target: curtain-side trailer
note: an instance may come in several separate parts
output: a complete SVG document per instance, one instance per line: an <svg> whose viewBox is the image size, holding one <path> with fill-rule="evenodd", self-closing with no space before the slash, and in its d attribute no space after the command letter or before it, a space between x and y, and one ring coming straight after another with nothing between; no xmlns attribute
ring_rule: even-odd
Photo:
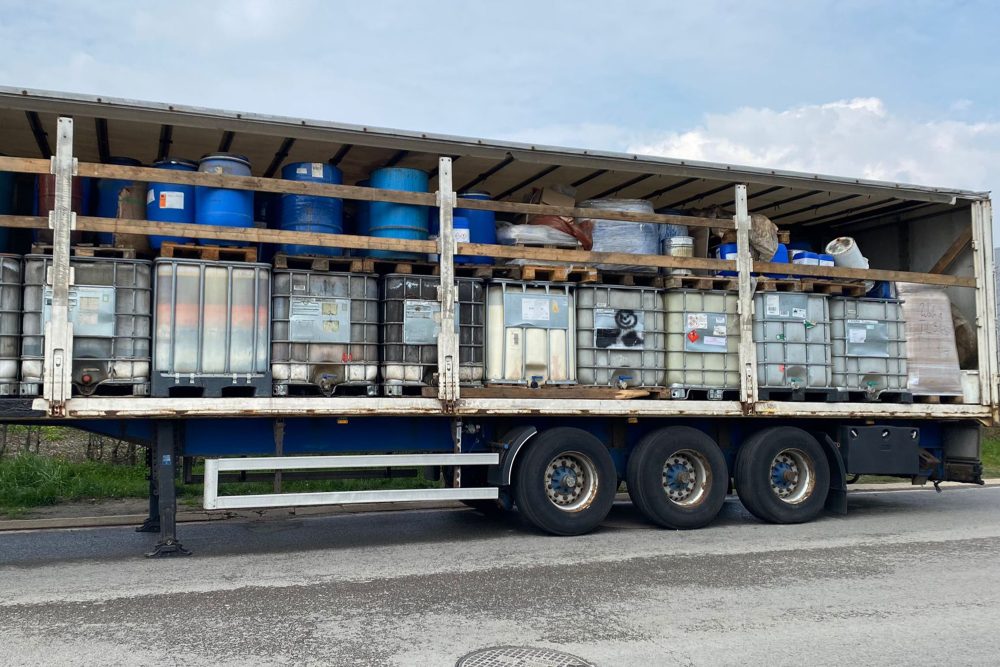
<svg viewBox="0 0 1000 667"><path fill-rule="evenodd" d="M581 534L601 525L624 481L637 509L655 524L680 530L710 524L732 490L752 514L771 523L807 522L825 509L845 513L847 483L858 474L886 474L914 480L981 483L980 437L998 416L998 367L991 203L984 193L634 155L490 141L69 94L0 88L0 172L16 173L13 206L0 215L13 247L27 255L32 233L49 234L43 287L45 304L37 356L42 370L37 397L14 390L0 397L0 421L73 426L142 443L152 452L149 529L161 532L156 554L185 553L175 533L175 481L185 461L204 458L204 507L220 509L454 499L488 511L512 508L540 530L561 535ZM177 390L157 397L96 392L75 362L80 347L102 337L79 317L79 300L104 295L81 292L73 247L86 232L121 238L186 237L222 247L291 245L343 249L355 257L388 252L437 257L415 273L438 289L420 302L434 323L431 341L400 340L400 349L431 346L422 387L380 392L363 369L357 380L366 390L291 396L232 373L200 394ZM504 308L520 307L521 318L573 317L562 300L539 312L507 270L514 266L582 267L586 282L564 274L557 292L607 285L666 293L722 293L733 306L718 322L684 300L662 308L665 324L644 323L646 336L661 328L667 340L659 366L669 370L671 354L731 340L732 381L717 392L634 379L618 371L603 374L602 386L566 386L495 372L534 324L511 332ZM968 323L972 342L958 372L963 390L933 396L901 386L861 377L852 391L810 391L792 382L776 389L770 377L832 371L810 357L809 330L831 326L827 300L852 309L875 284L915 285L945 295ZM87 178L305 196L436 209L437 239L196 224L85 215L74 189ZM733 253L709 258L702 244L694 257L475 243L458 232L455 209L515 216L535 215L686 226L696 238L720 232L731 238ZM235 474L352 475L395 469L429 469L443 481L437 488L224 495L218 483ZM850 236L871 262L869 268L759 261L753 251L754 213L766 216L792 237L819 244ZM485 282L485 328L498 327L494 359L487 348L483 380L470 387L460 327L470 308L455 281L472 276ZM337 167L347 183L358 183L379 167L411 167L429 175L429 187L421 192L276 178L282 165L300 162ZM817 345L816 350L878 342L905 347L899 315L841 314L846 330ZM148 163L215 152L239 152L252 166L252 176L140 167L113 159L124 154ZM528 191L560 184L575 187L577 201L612 198L651 200L658 213L525 203ZM784 351L796 335L781 318L800 320L805 358L775 358L766 341ZM164 312L156 302L147 341L152 341L150 376L156 374ZM359 259L383 283L405 263ZM223 335L176 316L169 334ZM650 270L627 275L593 272L590 267L610 264ZM276 315L267 296L252 303L269 329ZM54 193L46 211L39 208L38 179L47 179ZM681 321L676 349L670 347L671 312ZM589 378L611 362L587 360ZM179 373L161 375L161 382L184 384ZM470 190L489 191L493 198L461 196ZM815 300L826 315L807 313ZM380 301L383 331L390 317ZM495 264L465 263L486 256Z"/></svg>

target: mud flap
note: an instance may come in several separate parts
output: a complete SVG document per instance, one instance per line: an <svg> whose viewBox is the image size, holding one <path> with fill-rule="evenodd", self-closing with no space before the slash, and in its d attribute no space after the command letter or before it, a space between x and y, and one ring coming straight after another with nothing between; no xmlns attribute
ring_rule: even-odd
<svg viewBox="0 0 1000 667"><path fill-rule="evenodd" d="M838 443L834 441L825 433L815 434L826 454L830 471L830 486L825 505L825 509L830 512L842 515L847 515L847 476L845 466Z"/></svg>

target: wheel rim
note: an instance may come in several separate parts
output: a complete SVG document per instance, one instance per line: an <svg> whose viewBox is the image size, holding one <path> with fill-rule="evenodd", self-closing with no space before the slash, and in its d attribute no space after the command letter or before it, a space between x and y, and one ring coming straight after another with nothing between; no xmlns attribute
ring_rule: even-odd
<svg viewBox="0 0 1000 667"><path fill-rule="evenodd" d="M588 456L579 452L573 451L562 453L552 459L546 467L544 484L547 498L554 506L563 511L570 512L580 511L588 507L597 495L598 481L596 466Z"/></svg>
<svg viewBox="0 0 1000 667"><path fill-rule="evenodd" d="M770 469L770 486L773 493L783 502L790 504L797 504L808 498L812 493L815 483L815 465L811 458L799 449L785 449L778 453L771 462Z"/></svg>
<svg viewBox="0 0 1000 667"><path fill-rule="evenodd" d="M703 502L707 495L707 491L711 481L710 465L705 457L701 454L692 450L679 450L668 457L664 463L662 474L662 482L663 488L669 500L675 504L682 506L694 506Z"/></svg>

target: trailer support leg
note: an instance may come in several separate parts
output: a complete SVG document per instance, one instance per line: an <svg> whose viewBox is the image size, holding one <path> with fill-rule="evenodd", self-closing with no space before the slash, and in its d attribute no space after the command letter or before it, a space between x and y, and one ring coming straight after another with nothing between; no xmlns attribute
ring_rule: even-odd
<svg viewBox="0 0 1000 667"><path fill-rule="evenodd" d="M176 536L176 476L177 466L175 422L164 420L156 423L155 446L155 462L157 470L158 496L158 508L160 520L160 539L152 551L146 557L185 556L191 553L181 545Z"/></svg>
<svg viewBox="0 0 1000 667"><path fill-rule="evenodd" d="M152 533L160 531L159 494L157 481L158 467L156 464L156 457L154 454L155 442L146 448L146 457L148 469L149 491L149 508L147 517L140 526L136 528L136 532L148 532Z"/></svg>

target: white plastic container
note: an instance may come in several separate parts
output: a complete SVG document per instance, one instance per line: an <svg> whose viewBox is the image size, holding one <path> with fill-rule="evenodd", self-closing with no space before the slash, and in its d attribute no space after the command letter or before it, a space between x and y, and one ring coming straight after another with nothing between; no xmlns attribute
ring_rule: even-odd
<svg viewBox="0 0 1000 667"><path fill-rule="evenodd" d="M725 391L740 389L739 363L739 333L737 317L738 295L732 292L685 289L666 290L663 297L666 317L667 346L665 383L670 389L672 398L688 398L691 391L704 392L709 399L721 399Z"/></svg>
<svg viewBox="0 0 1000 667"><path fill-rule="evenodd" d="M660 290L648 287L604 286L577 286L576 295L577 335L577 376L580 384L598 386L639 387L662 387L664 381L665 347L664 313Z"/></svg>
<svg viewBox="0 0 1000 667"><path fill-rule="evenodd" d="M753 337L757 350L758 381L761 388L796 390L830 388L832 381L832 362L829 308L827 295L793 292L766 292L755 295L754 306Z"/></svg>
<svg viewBox="0 0 1000 667"><path fill-rule="evenodd" d="M875 399L884 392L898 393L907 391L906 342L901 304L898 300L872 299L838 297L830 299L833 378L834 388L849 392L862 392Z"/></svg>
<svg viewBox="0 0 1000 667"><path fill-rule="evenodd" d="M378 285L376 277L371 275L297 269L278 269L273 272L272 308L272 371L275 396L313 388L326 395L332 395L340 386L370 387L368 393L374 394L378 370Z"/></svg>
<svg viewBox="0 0 1000 667"><path fill-rule="evenodd" d="M491 281L487 289L487 357L486 378L488 383L539 386L546 384L576 384L576 319L573 286L562 283L523 282L507 280Z"/></svg>
<svg viewBox="0 0 1000 667"><path fill-rule="evenodd" d="M861 252L854 239L850 237L838 237L828 243L825 249L827 254L831 255L836 266L850 268L869 269L869 261Z"/></svg>

